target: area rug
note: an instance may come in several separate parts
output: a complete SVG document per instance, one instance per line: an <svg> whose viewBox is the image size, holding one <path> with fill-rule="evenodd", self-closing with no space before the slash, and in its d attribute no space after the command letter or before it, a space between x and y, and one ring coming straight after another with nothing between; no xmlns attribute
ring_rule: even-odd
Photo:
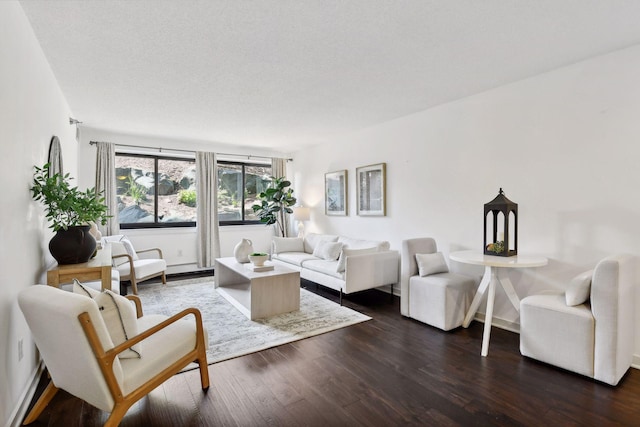
<svg viewBox="0 0 640 427"><path fill-rule="evenodd" d="M251 321L216 292L212 277L202 278L170 282L166 285L154 284L139 286L139 294L145 314L163 314L169 316L189 307L196 307L201 311L204 325L208 332L209 346L207 357L210 364L270 348L366 321L372 318L337 304L303 289L300 290L300 310L264 319Z"/></svg>

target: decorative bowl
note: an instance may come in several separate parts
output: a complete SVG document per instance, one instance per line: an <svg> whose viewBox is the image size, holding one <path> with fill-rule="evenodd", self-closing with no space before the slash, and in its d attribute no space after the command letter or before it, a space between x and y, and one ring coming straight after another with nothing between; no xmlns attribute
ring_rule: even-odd
<svg viewBox="0 0 640 427"><path fill-rule="evenodd" d="M249 258L250 262L256 266L261 267L259 266L264 266L264 264L268 259L268 254L264 253L250 253Z"/></svg>

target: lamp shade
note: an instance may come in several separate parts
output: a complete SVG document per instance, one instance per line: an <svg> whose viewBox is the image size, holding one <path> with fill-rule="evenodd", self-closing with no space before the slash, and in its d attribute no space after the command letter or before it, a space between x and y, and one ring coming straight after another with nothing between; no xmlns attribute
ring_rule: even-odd
<svg viewBox="0 0 640 427"><path fill-rule="evenodd" d="M293 210L293 216L294 220L299 221L308 221L310 218L310 209L305 207L299 206L301 207L294 207Z"/></svg>

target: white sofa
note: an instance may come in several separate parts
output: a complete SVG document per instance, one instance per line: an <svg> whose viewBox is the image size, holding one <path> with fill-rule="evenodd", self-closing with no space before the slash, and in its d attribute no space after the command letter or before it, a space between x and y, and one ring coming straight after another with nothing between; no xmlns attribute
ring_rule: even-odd
<svg viewBox="0 0 640 427"><path fill-rule="evenodd" d="M391 285L391 290L399 280L400 254L396 251L390 250L388 241L376 241L356 239L343 236L309 233L303 238L286 238L274 237L272 243L272 253L271 258L274 264L282 265L299 271L302 278L336 290L340 292L340 303L342 303L342 295L387 285Z"/></svg>

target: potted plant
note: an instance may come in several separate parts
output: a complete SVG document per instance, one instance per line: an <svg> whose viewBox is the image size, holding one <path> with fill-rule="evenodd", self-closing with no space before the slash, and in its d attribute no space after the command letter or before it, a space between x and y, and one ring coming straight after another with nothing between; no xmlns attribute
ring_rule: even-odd
<svg viewBox="0 0 640 427"><path fill-rule="evenodd" d="M258 195L260 202L252 206L253 211L257 213L259 220L267 225L276 224L280 236L285 237L285 215L294 212L291 208L296 202L296 198L292 196L294 190L290 188L291 182L284 177L276 178L272 176L270 185L266 190Z"/></svg>
<svg viewBox="0 0 640 427"><path fill-rule="evenodd" d="M42 202L45 207L46 216L50 223L50 228L56 233L49 243L49 250L59 264L74 264L88 261L95 251L96 241L89 232L91 222L105 224L109 217L102 193L96 193L94 187L81 192L77 187L71 187L69 174L62 175L58 173L50 174L50 164L46 163L43 167L35 167L33 183L31 190L33 199Z"/></svg>

